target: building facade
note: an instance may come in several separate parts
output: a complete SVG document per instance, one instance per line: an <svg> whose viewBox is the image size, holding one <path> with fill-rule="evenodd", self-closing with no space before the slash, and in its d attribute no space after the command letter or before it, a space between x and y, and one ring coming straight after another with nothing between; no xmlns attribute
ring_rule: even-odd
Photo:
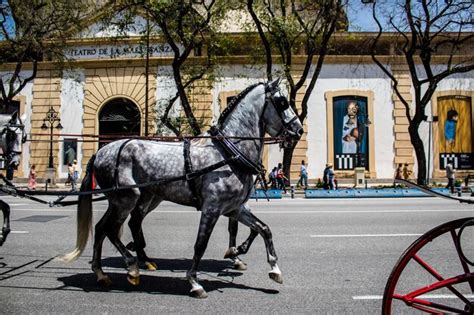
<svg viewBox="0 0 474 315"><path fill-rule="evenodd" d="M50 150L50 130L41 129L49 109L53 108L58 114L63 130L54 129L52 148L56 179L65 179L67 175L67 164L76 158L81 172L88 160L99 148L108 137L115 134L131 135L162 134L162 129L157 122L165 103L176 92L171 69L172 56L169 46L157 40L151 39L149 65L146 69L140 35L117 41L110 42L97 25L91 25L88 31L70 42L66 55L74 59L67 70L57 70L54 62L43 62L35 79L24 88L16 99L20 113L26 115L26 128L30 140L24 146L22 163L16 176L26 178L29 169L34 163L40 178L48 166ZM364 159L367 179L392 180L398 163L408 164L416 173L416 161L408 132L408 123L404 106L394 93L391 80L374 64L369 55L348 55L342 52L328 55L308 104L308 115L304 125L305 133L295 149L291 171L293 179L297 179L301 159L307 161L310 180L321 178L326 163L333 163L338 178L353 178L357 159ZM474 172L473 117L474 71L446 78L440 84L428 107L427 120L420 128L427 156L430 178L444 178L446 162L451 161L462 176ZM251 84L265 81L264 65L253 65L250 56L233 56L222 60L217 71L218 75L211 86L204 80L195 84L190 90L190 99L196 116L200 118L205 126L211 126L230 99ZM399 81L399 87L406 100L412 100L413 91L407 66L401 59L392 58L391 69ZM282 160L283 153L276 144L265 148L263 163L270 169ZM296 76L303 69L305 58L296 56L293 70ZM351 119L350 103L355 104L364 121ZM354 35L341 35L339 40L350 42ZM363 133L362 141L355 143L353 139L359 132ZM4 75L8 75L8 63L0 71ZM364 128L352 129L359 124L364 124ZM297 102L301 102L303 95L297 95ZM175 111L179 116L179 103Z"/></svg>

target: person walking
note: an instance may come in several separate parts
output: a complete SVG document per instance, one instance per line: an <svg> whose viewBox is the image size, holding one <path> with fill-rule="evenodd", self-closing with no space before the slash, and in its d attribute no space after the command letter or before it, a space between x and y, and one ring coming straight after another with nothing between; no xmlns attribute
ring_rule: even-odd
<svg viewBox="0 0 474 315"><path fill-rule="evenodd" d="M277 178L276 180L277 172L277 167L274 167L270 173L269 172L269 176L270 188L272 189L276 189L277 187Z"/></svg>
<svg viewBox="0 0 474 315"><path fill-rule="evenodd" d="M76 186L74 176L74 168L71 162L70 164L69 162L68 167L68 181L70 182L71 186L71 190L74 191L76 190Z"/></svg>
<svg viewBox="0 0 474 315"><path fill-rule="evenodd" d="M79 179L77 163L77 160L74 160L72 164L73 170L73 178L75 182L76 184L78 180Z"/></svg>
<svg viewBox="0 0 474 315"><path fill-rule="evenodd" d="M298 182L296 186L298 187L304 185L304 188L307 189L308 187L308 176L307 167L305 164L305 160L302 160L300 168L300 177Z"/></svg>
<svg viewBox="0 0 474 315"><path fill-rule="evenodd" d="M407 180L409 179L411 174L412 174L412 171L409 169L408 164L409 163L405 163L402 171L403 179Z"/></svg>
<svg viewBox="0 0 474 315"><path fill-rule="evenodd" d="M31 190L35 190L37 185L36 180L37 175L35 169L35 164L33 164L30 169L28 177L28 189Z"/></svg>
<svg viewBox="0 0 474 315"><path fill-rule="evenodd" d="M335 182L335 174L333 169L333 165L330 163L328 163L327 166L327 176L329 188L330 190L334 190L336 189Z"/></svg>
<svg viewBox="0 0 474 315"><path fill-rule="evenodd" d="M398 179L402 179L403 169L402 165L403 164L399 163L395 173L395 177L396 181Z"/></svg>
<svg viewBox="0 0 474 315"><path fill-rule="evenodd" d="M325 168L323 172L323 186L322 184L323 189L328 190L329 188L328 175L329 167L329 163L327 163Z"/></svg>
<svg viewBox="0 0 474 315"><path fill-rule="evenodd" d="M282 167L282 163L279 163L277 169L277 173L276 177L278 186L278 189L282 189L284 192L282 193L287 193L286 189L285 180L288 180L284 174L283 171Z"/></svg>
<svg viewBox="0 0 474 315"><path fill-rule="evenodd" d="M448 162L445 169L446 169L446 174L448 181L446 188L449 188L451 193L454 193L454 185L455 175L455 171L451 162Z"/></svg>

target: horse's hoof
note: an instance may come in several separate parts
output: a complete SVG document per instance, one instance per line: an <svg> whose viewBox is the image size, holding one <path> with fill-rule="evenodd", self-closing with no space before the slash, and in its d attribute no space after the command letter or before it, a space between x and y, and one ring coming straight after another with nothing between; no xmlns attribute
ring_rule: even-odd
<svg viewBox="0 0 474 315"><path fill-rule="evenodd" d="M104 277L98 279L97 281L99 284L100 285L104 287L108 287L112 285L112 281L111 280L108 276L104 276Z"/></svg>
<svg viewBox="0 0 474 315"><path fill-rule="evenodd" d="M235 247L232 247L228 248L224 255L224 258L232 258L236 256L237 256L238 252L236 248Z"/></svg>
<svg viewBox="0 0 474 315"><path fill-rule="evenodd" d="M130 251L136 251L134 242L133 241L129 242L126 246L126 248Z"/></svg>
<svg viewBox="0 0 474 315"><path fill-rule="evenodd" d="M130 275L127 275L127 279L129 283L135 286L138 286L140 283L140 277L138 276L134 277Z"/></svg>
<svg viewBox="0 0 474 315"><path fill-rule="evenodd" d="M280 273L270 272L269 273L269 277L274 281L280 284L284 283L283 282L282 275Z"/></svg>
<svg viewBox="0 0 474 315"><path fill-rule="evenodd" d="M240 260L236 261L234 261L233 265L233 269L241 271L247 270L247 264Z"/></svg>
<svg viewBox="0 0 474 315"><path fill-rule="evenodd" d="M208 297L208 295L206 291L202 288L198 288L190 291L190 296L195 298L204 299Z"/></svg>
<svg viewBox="0 0 474 315"><path fill-rule="evenodd" d="M145 262L145 265L148 271L156 271L157 269L157 264L154 262L149 261Z"/></svg>
<svg viewBox="0 0 474 315"><path fill-rule="evenodd" d="M5 239L2 237L0 237L0 246L2 246L4 242Z"/></svg>

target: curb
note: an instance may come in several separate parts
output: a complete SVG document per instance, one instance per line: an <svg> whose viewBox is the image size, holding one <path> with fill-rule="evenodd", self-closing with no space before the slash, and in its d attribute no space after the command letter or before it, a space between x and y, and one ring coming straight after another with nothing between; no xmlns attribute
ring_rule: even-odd
<svg viewBox="0 0 474 315"><path fill-rule="evenodd" d="M250 199L283 199L295 198L315 199L319 198L322 199L345 198L391 198L424 197L434 197L426 193L415 188L392 189L388 188L380 189L375 189L371 188L365 189L358 189L348 188L346 189L333 190L315 189L307 189L302 192L298 191L291 193L291 189L287 189L288 193L283 196L283 190L273 189L267 190L266 192L262 189L257 189L251 194ZM444 195L451 196L448 188L434 188L433 191Z"/></svg>

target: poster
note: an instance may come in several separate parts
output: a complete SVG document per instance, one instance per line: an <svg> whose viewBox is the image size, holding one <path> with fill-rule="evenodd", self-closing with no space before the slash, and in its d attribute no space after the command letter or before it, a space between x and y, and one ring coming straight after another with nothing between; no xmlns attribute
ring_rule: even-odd
<svg viewBox="0 0 474 315"><path fill-rule="evenodd" d="M64 139L63 144L63 165L67 165L70 163L72 164L74 160L77 160L77 139Z"/></svg>
<svg viewBox="0 0 474 315"><path fill-rule="evenodd" d="M449 160L456 169L473 169L472 142L472 119L471 98L462 96L448 96L438 98L438 143L440 156L440 168L444 169Z"/></svg>
<svg viewBox="0 0 474 315"><path fill-rule="evenodd" d="M343 96L333 98L333 109L334 151L335 155L334 168L337 170L349 170L359 166L364 167L368 170L368 128L366 125L368 122L368 117L367 98L354 96Z"/></svg>

